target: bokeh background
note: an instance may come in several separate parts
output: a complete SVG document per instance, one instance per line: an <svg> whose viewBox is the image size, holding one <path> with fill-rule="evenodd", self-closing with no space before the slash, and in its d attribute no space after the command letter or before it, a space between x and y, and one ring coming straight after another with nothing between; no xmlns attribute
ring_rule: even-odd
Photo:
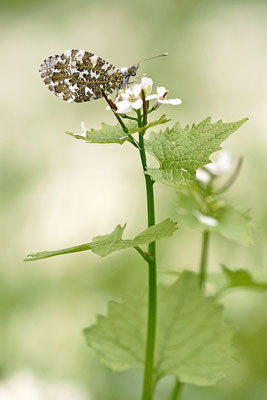
<svg viewBox="0 0 267 400"><path fill-rule="evenodd" d="M35 251L60 248L89 241L94 235L111 232L116 224L127 222L126 236L131 237L146 227L144 183L137 153L130 145L89 145L64 134L66 130L80 132L80 120L84 121L87 127L99 128L101 121L113 123L113 117L102 100L83 104L68 104L53 96L45 87L39 76L38 68L44 58L71 48L87 49L118 66L132 65L141 59L167 51L170 56L143 64L140 71L153 78L155 85L166 86L171 97L181 97L184 103L178 107L167 106L159 111L184 124L198 122L210 115L214 121L221 119L227 122L249 117L249 121L223 145L236 155L244 155L244 165L239 178L227 197L236 204L251 208L256 225L255 246L246 248L213 235L209 265L210 271L219 272L220 261L232 268L245 267L263 279L266 274L267 210L266 206L267 164L266 152L267 136L267 1L204 0L102 1L70 0L45 1L31 0L0 0L0 31L1 72L0 77L1 146L0 172L1 187L0 352L0 371L3 384L15 374L28 371L41 381L64 382L82 391L82 399L118 400L139 398L141 375L138 371L116 374L101 366L91 350L85 347L82 329L95 321L96 314L105 312L107 300L121 300L127 292L140 293L146 289L146 270L141 259L131 249L102 259L88 252L31 263L22 262L25 255ZM224 296L226 318L233 321L237 329L238 362L227 378L214 388L199 388L187 384L182 399L217 400L222 399L267 400L267 299L266 294L237 290ZM159 243L160 280L166 281L164 270L197 269L201 243L200 233L180 230L172 239ZM172 205L173 191L158 184L156 191L158 221L170 216L176 218ZM173 376L159 384L157 399L167 399Z"/></svg>

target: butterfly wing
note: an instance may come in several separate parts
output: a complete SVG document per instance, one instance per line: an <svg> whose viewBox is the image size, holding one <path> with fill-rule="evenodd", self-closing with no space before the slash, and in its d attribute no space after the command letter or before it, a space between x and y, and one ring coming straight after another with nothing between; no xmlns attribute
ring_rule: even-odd
<svg viewBox="0 0 267 400"><path fill-rule="evenodd" d="M41 65L39 70L42 78L49 90L62 99L68 102L82 102L89 101L103 97L102 90L108 95L120 86L123 80L123 76L118 68L90 52L82 50L68 50L59 55L51 56L46 59Z"/></svg>

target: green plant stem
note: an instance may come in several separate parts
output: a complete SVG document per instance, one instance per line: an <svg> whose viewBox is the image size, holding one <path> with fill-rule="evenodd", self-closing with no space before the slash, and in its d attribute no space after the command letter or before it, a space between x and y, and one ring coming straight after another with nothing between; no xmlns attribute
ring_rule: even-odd
<svg viewBox="0 0 267 400"><path fill-rule="evenodd" d="M206 279L207 269L208 251L209 241L209 231L207 230L203 232L202 237L202 248L200 264L199 275L199 283L201 289L205 283Z"/></svg>
<svg viewBox="0 0 267 400"><path fill-rule="evenodd" d="M170 400L179 400L181 392L183 387L183 383L178 380L178 377L175 382L173 390L171 394Z"/></svg>
<svg viewBox="0 0 267 400"><path fill-rule="evenodd" d="M121 117L127 119L137 121L137 118L129 116L125 114L121 114Z"/></svg>
<svg viewBox="0 0 267 400"><path fill-rule="evenodd" d="M141 94L143 102L143 126L146 126L147 124L147 102L145 98L145 94L144 89L142 89Z"/></svg>
<svg viewBox="0 0 267 400"><path fill-rule="evenodd" d="M134 246L134 249L137 250L137 251L142 257L146 262L150 262L151 260L151 258L148 253L143 251L139 246Z"/></svg>
<svg viewBox="0 0 267 400"><path fill-rule="evenodd" d="M156 242L153 242L148 245L148 252L150 259L148 262L148 312L147 329L146 348L145 361L144 374L143 387L142 400L152 400L154 389L153 374L154 360L156 336L157 308L157 282L156 259ZM145 178L147 201L147 211L148 227L155 225L154 191L153 190L153 181L149 175L145 174ZM144 128L139 134L140 157L144 173L147 171L147 163L143 137L145 132ZM138 114L138 124L140 128L144 127L140 111Z"/></svg>
<svg viewBox="0 0 267 400"><path fill-rule="evenodd" d="M130 142L137 148L139 149L139 145L129 132L121 117L117 114L116 109L114 108L115 106L111 100L111 98L110 100L103 89L101 91L103 96L110 107L114 115L118 121L122 128L124 132L128 137Z"/></svg>

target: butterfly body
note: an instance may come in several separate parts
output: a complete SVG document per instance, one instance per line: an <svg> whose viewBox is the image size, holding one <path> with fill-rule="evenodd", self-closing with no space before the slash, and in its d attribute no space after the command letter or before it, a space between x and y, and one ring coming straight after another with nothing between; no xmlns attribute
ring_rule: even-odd
<svg viewBox="0 0 267 400"><path fill-rule="evenodd" d="M41 64L39 71L44 82L50 91L60 98L68 102L84 102L98 99L103 97L103 91L108 95L119 89L126 87L129 82L131 76L135 76L139 65L137 64L129 68L118 68L101 58L90 52L82 50L67 50L60 55L50 56Z"/></svg>

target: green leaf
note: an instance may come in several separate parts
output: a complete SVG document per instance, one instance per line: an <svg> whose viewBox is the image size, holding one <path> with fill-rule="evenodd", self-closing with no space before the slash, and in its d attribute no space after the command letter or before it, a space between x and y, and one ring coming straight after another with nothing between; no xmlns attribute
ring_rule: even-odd
<svg viewBox="0 0 267 400"><path fill-rule="evenodd" d="M232 346L233 328L226 324L223 319L223 309L221 305L217 304L214 298L205 298L200 291L199 286L198 278L191 273L185 272L175 284L169 288L163 289L159 300L158 341L158 351L156 361L156 370L157 376L162 377L169 374L176 374L180 381L200 385L212 385L224 377L233 361L234 350Z"/></svg>
<svg viewBox="0 0 267 400"><path fill-rule="evenodd" d="M177 224L171 220L170 219L166 219L160 223L152 226L148 228L134 238L133 242L134 246L151 243L151 242L156 241L164 237L171 236L177 228Z"/></svg>
<svg viewBox="0 0 267 400"><path fill-rule="evenodd" d="M254 226L250 218L249 210L235 207L229 205L215 194L207 192L198 184L181 187L175 200L175 206L186 228L192 229L207 230L220 234L230 240L234 240L244 245L250 246L254 240L253 234Z"/></svg>
<svg viewBox="0 0 267 400"><path fill-rule="evenodd" d="M254 225L252 222L250 215L250 211L247 209L236 208L231 206L225 206L223 211L219 217L219 223L217 231L230 240L234 240L244 245L249 246L253 245L254 239L253 233L254 229Z"/></svg>
<svg viewBox="0 0 267 400"><path fill-rule="evenodd" d="M144 364L145 342L146 319L145 306L145 301L143 297L128 297L124 303L119 303L114 301L108 302L108 307L107 316L98 316L96 324L84 330L87 345L94 350L103 364L115 371L121 371L136 367L140 367Z"/></svg>
<svg viewBox="0 0 267 400"><path fill-rule="evenodd" d="M100 144L115 143L122 144L126 141L129 141L129 139L125 133L124 133L120 124L115 125L115 126L102 123L102 128L99 130L92 129L86 132L86 137L75 133L69 132L65 132L68 134L78 139L84 140L88 143L102 143ZM131 121L126 125L129 130L135 129L138 123Z"/></svg>
<svg viewBox="0 0 267 400"><path fill-rule="evenodd" d="M232 344L233 329L223 321L223 311L222 306L217 304L214 298L205 298L199 288L198 279L193 273L184 272L172 286L165 288L159 287L157 336L154 378L156 382L165 375L174 374L183 382L201 385L212 385L225 376L229 367L233 362L232 358L234 353ZM102 363L114 370L124 370L129 368L140 367L144 365L144 356L146 332L147 299L142 297L130 297L123 303L111 302L108 308L107 317L99 316L96 324L84 330L87 345L95 350Z"/></svg>
<svg viewBox="0 0 267 400"><path fill-rule="evenodd" d="M232 288L243 287L249 289L263 290L267 290L267 282L258 282L253 279L250 273L246 270L242 269L236 270L232 270L228 268L224 265L221 265L222 269L228 281L228 288Z"/></svg>
<svg viewBox="0 0 267 400"><path fill-rule="evenodd" d="M132 247L132 240L122 240L122 234L126 226L125 224L122 228L119 224L112 233L106 235L100 236L96 236L91 243L91 248L93 252L103 257L104 257L116 251Z"/></svg>
<svg viewBox="0 0 267 400"><path fill-rule="evenodd" d="M179 123L175 124L172 129L167 129L158 133L151 132L149 139L146 142L146 150L156 158L160 165L160 169L152 168L148 169L147 174L151 175L154 180L171 186L178 187L182 184L187 184L195 181L195 173L198 168L209 163L209 156L214 152L220 149L220 144L229 137L229 135L239 128L248 119L243 119L239 121L231 123L224 123L221 121L212 124L209 117L197 125L191 127L187 126L183 129Z"/></svg>
<svg viewBox="0 0 267 400"><path fill-rule="evenodd" d="M122 226L118 225L112 233L93 238L92 242L55 251L44 251L28 255L25 261L31 261L38 260L55 256L65 254L88 250L91 250L95 253L103 257L108 255L116 251L147 244L160 239L164 237L171 236L177 228L177 224L169 219L148 228L138 235L132 240L123 240L122 235L126 225Z"/></svg>

